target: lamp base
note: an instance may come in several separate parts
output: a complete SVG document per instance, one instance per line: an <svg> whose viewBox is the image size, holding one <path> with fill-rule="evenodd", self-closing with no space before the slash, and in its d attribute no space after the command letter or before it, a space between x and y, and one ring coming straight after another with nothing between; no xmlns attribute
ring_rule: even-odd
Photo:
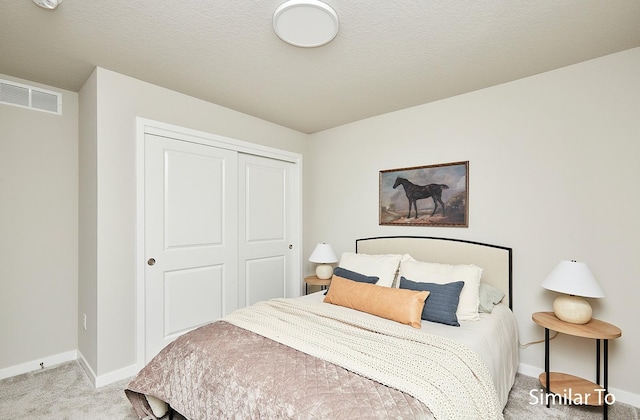
<svg viewBox="0 0 640 420"><path fill-rule="evenodd" d="M327 264L318 264L316 268L316 276L320 279L329 279L332 277L333 273L333 268L331 265Z"/></svg>
<svg viewBox="0 0 640 420"><path fill-rule="evenodd" d="M586 324L592 319L592 309L589 303L583 298L571 295L560 295L554 300L553 305L554 314L555 314L557 318L566 322L576 324Z"/></svg>

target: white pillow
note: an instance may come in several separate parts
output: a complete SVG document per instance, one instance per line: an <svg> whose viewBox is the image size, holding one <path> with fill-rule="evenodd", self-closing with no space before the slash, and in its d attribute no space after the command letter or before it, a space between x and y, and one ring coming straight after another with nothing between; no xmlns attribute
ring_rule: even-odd
<svg viewBox="0 0 640 420"><path fill-rule="evenodd" d="M415 261L415 259L409 254L402 254L400 262L400 266L402 266L402 263L406 261ZM400 286L400 272L398 268L398 274L397 272L396 278L392 286L392 287L399 288Z"/></svg>
<svg viewBox="0 0 640 420"><path fill-rule="evenodd" d="M427 282L441 284L445 284L457 281L464 281L464 286L461 292L458 307L456 313L458 320L478 320L479 292L482 268L471 264L467 265L454 265L435 263L417 261L414 259L407 260L403 259L399 271L399 276L403 276L407 279L416 282Z"/></svg>
<svg viewBox="0 0 640 420"><path fill-rule="evenodd" d="M372 255L348 252L342 254L339 264L340 267L368 276L377 276L379 279L376 284L382 286L391 287L395 279L402 255L397 254Z"/></svg>

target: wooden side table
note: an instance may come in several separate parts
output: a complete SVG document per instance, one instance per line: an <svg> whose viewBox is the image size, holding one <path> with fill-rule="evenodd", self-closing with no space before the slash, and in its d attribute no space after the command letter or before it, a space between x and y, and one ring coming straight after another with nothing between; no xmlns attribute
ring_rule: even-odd
<svg viewBox="0 0 640 420"><path fill-rule="evenodd" d="M574 404L598 406L603 405L603 417L607 420L608 412L607 396L608 394L608 340L621 337L622 333L618 327L597 319L593 319L585 324L576 324L568 323L557 318L553 312L537 312L532 315L533 321L545 328L545 372L539 376L540 383L545 387L547 393L554 393L571 399ZM549 365L549 329L565 334L596 340L596 383L569 374L550 372ZM600 386L601 364L601 341L603 341L603 384ZM549 397L545 406L549 407Z"/></svg>
<svg viewBox="0 0 640 420"><path fill-rule="evenodd" d="M320 286L321 290L323 290L327 289L331 282L331 279L320 279L315 275L311 275L304 278L305 284L305 294L308 294L308 287L309 285Z"/></svg>

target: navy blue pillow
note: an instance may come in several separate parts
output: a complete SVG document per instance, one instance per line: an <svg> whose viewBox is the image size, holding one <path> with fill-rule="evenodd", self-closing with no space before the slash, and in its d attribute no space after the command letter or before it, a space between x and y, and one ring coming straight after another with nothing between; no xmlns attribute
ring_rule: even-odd
<svg viewBox="0 0 640 420"><path fill-rule="evenodd" d="M416 282L409 280L402 276L400 280L400 289L406 289L420 291L429 291L430 293L425 303L421 318L425 320L453 326L460 326L456 314L461 291L464 285L464 281L459 281L446 284L426 283Z"/></svg>
<svg viewBox="0 0 640 420"><path fill-rule="evenodd" d="M379 277L373 276L367 276L363 274L342 268L343 267L335 267L333 273L333 274L346 279L364 283L375 284L379 279ZM323 294L327 295L328 290Z"/></svg>

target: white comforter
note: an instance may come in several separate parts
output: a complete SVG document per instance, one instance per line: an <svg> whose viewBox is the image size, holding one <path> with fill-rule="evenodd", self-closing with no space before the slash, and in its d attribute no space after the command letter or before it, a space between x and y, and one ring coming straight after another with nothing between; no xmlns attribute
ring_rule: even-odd
<svg viewBox="0 0 640 420"><path fill-rule="evenodd" d="M517 325L512 311L504 304L495 305L492 314L480 313L480 321L460 321L460 328L422 320L422 331L449 338L462 344L466 345L478 353L490 371L502 409L506 406L509 393L514 383L519 361ZM299 298L301 299L322 302L324 298L324 292L318 292ZM380 319L384 323L399 325L395 322L366 314L364 315ZM402 328L413 329L407 325Z"/></svg>

